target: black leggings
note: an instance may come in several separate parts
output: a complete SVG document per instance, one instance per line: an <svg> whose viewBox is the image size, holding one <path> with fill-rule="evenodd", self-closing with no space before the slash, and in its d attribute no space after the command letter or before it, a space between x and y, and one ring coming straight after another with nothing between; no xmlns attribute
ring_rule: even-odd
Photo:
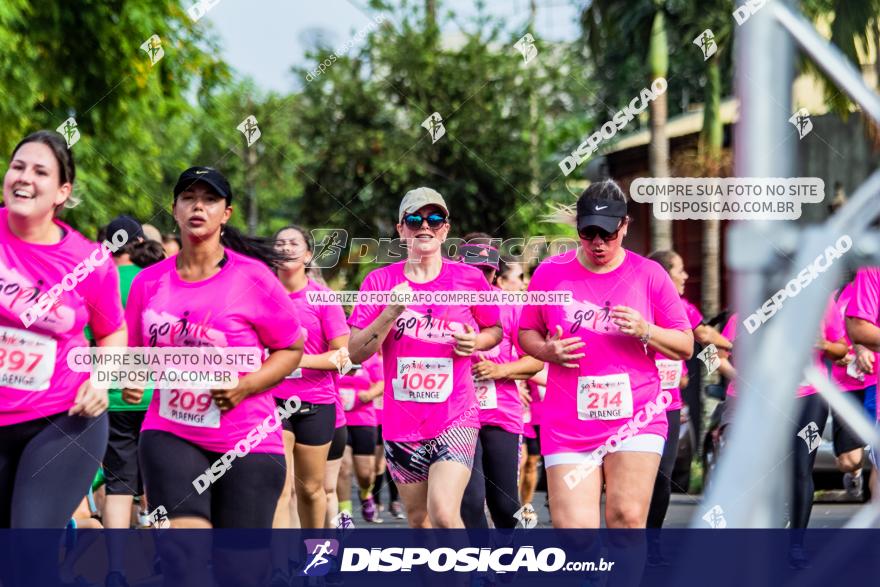
<svg viewBox="0 0 880 587"><path fill-rule="evenodd" d="M812 473L818 449L810 450L805 440L797 434L811 423L815 424L817 430L815 434L821 436L827 420L829 409L827 403L817 394L796 399L796 408L799 408L799 417L793 432L794 442L793 446L794 452L792 460L793 472L792 498L790 510L791 528L796 529L804 529L808 527L813 501L814 485Z"/></svg>
<svg viewBox="0 0 880 587"><path fill-rule="evenodd" d="M647 528L661 528L667 512L671 495L671 478L676 458L679 441L680 425L680 410L666 411L668 423L668 434L661 458L659 469L655 482L647 520Z"/></svg>
<svg viewBox="0 0 880 587"><path fill-rule="evenodd" d="M466 528L486 528L488 524L485 518L483 503L487 503L495 528L507 529L516 527L517 520L514 516L520 508L518 486L520 435L508 432L497 426L483 426L480 431L472 473L462 501L461 514Z"/></svg>
<svg viewBox="0 0 880 587"><path fill-rule="evenodd" d="M214 528L233 528L244 529L271 528L277 502L281 494L286 474L285 460L283 454L250 453L231 462L232 466L218 479L199 494L192 481L206 472L223 454L205 450L168 432L148 429L141 434L139 453L146 491L151 508L160 505L165 507L170 518L192 516L209 520Z"/></svg>
<svg viewBox="0 0 880 587"><path fill-rule="evenodd" d="M107 413L94 418L68 416L66 412L48 417L0 427L0 528L64 528L78 505L89 490L107 446L109 431Z"/></svg>

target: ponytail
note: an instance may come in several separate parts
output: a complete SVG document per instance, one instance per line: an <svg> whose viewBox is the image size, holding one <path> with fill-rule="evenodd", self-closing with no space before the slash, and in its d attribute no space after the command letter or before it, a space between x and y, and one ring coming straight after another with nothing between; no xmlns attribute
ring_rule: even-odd
<svg viewBox="0 0 880 587"><path fill-rule="evenodd" d="M164 248L160 242L150 240L136 242L127 250L130 260L139 267L145 268L158 262L166 258Z"/></svg>
<svg viewBox="0 0 880 587"><path fill-rule="evenodd" d="M226 224L221 231L220 241L223 246L231 249L236 252L261 261L273 269L277 269L291 259L278 251L274 248L274 241L266 238L246 236L237 229Z"/></svg>

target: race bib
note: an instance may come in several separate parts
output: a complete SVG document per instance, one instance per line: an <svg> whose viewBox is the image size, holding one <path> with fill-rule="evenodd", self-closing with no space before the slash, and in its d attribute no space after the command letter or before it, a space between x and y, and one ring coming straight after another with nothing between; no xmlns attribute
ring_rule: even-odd
<svg viewBox="0 0 880 587"><path fill-rule="evenodd" d="M375 409L379 410L383 410L384 400L384 396L380 395L373 400L373 405Z"/></svg>
<svg viewBox="0 0 880 587"><path fill-rule="evenodd" d="M846 370L846 374L850 377L856 379L860 381L864 381L864 373L862 373L857 364L857 361L853 360L849 365L848 363Z"/></svg>
<svg viewBox="0 0 880 587"><path fill-rule="evenodd" d="M300 368L295 369L295 370L285 377L285 379L301 379L302 377L302 369Z"/></svg>
<svg viewBox="0 0 880 587"><path fill-rule="evenodd" d="M678 389L680 385L682 374L682 366L681 361L662 359L657 359L656 364L661 382L661 389Z"/></svg>
<svg viewBox="0 0 880 587"><path fill-rule="evenodd" d="M53 338L9 327L0 327L0 386L27 391L43 391L49 388L55 365L57 344Z"/></svg>
<svg viewBox="0 0 880 587"><path fill-rule="evenodd" d="M191 426L210 428L219 428L221 413L219 408L214 402L210 390L160 389L160 416L174 422Z"/></svg>
<svg viewBox="0 0 880 587"><path fill-rule="evenodd" d="M355 402L355 390L350 388L340 388L339 391L342 401L344 411L350 411L353 409Z"/></svg>
<svg viewBox="0 0 880 587"><path fill-rule="evenodd" d="M632 393L628 373L601 376L584 376L578 378L577 408L579 420L613 420L632 417L633 413L633 404Z"/></svg>
<svg viewBox="0 0 880 587"><path fill-rule="evenodd" d="M423 403L439 403L447 400L451 394L453 385L453 358L397 358L397 378L391 381L395 400Z"/></svg>
<svg viewBox="0 0 880 587"><path fill-rule="evenodd" d="M476 392L479 403L480 409L495 409L498 407L497 402L497 390L494 380L483 380L474 382Z"/></svg>

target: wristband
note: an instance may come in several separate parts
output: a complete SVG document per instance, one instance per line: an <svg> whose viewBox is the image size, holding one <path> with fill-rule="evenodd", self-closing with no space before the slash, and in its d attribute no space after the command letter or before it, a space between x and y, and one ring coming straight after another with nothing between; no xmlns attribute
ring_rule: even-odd
<svg viewBox="0 0 880 587"><path fill-rule="evenodd" d="M649 339L650 341L651 335L651 325L649 322L645 335L639 337L640 342L645 346L646 351L647 353L647 347Z"/></svg>

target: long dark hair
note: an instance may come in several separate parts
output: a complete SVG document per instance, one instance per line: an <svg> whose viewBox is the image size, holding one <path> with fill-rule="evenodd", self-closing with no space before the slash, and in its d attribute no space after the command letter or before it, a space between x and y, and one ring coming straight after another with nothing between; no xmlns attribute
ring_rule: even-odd
<svg viewBox="0 0 880 587"><path fill-rule="evenodd" d="M262 237L252 237L245 235L237 229L226 224L221 231L220 241L222 245L244 255L260 260L271 268L278 269L291 259L278 251L274 248L274 239L269 239Z"/></svg>

